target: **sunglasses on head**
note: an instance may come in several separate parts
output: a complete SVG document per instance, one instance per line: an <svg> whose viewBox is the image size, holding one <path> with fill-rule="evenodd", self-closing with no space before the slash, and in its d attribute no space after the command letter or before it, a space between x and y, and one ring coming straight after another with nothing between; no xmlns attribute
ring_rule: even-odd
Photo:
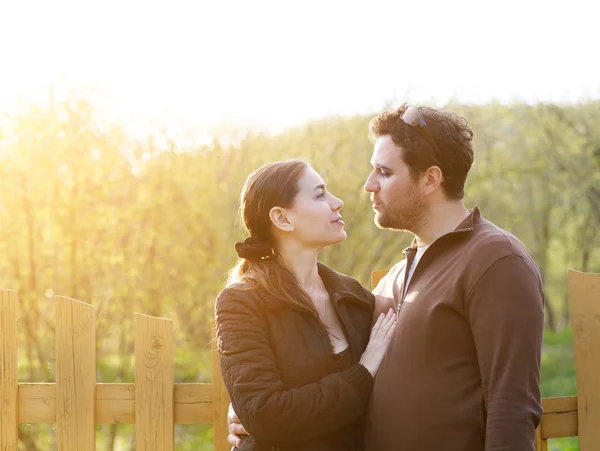
<svg viewBox="0 0 600 451"><path fill-rule="evenodd" d="M435 150L439 153L439 149L427 125L423 115L419 109L419 108L413 105L408 105L404 111L401 116L401 120L406 124L416 129L421 135L424 138L433 146Z"/></svg>

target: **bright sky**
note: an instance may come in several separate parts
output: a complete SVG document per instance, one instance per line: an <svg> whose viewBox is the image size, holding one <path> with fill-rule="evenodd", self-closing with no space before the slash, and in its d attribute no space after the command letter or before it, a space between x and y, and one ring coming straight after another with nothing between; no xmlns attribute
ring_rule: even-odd
<svg viewBox="0 0 600 451"><path fill-rule="evenodd" d="M598 34L599 1L507 0L503 1L469 0L392 1L264 0L215 1L145 0L52 0L48 1L0 0L0 109L12 108L17 98L39 96L49 85L86 86L101 92L101 107L106 114L136 131L155 128L164 123L170 127L199 129L227 124L265 127L274 131L329 114L373 113L389 102L409 101L442 103L450 99L467 102L560 100L600 99L600 38Z"/></svg>

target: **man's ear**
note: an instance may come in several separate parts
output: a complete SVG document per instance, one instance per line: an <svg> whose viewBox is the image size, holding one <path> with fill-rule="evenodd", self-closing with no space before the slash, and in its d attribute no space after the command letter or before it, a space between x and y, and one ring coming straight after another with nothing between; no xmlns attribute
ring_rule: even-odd
<svg viewBox="0 0 600 451"><path fill-rule="evenodd" d="M286 232L294 232L294 225L290 220L288 212L286 209L279 207L274 207L270 210L269 215L270 219L274 226L280 230Z"/></svg>
<svg viewBox="0 0 600 451"><path fill-rule="evenodd" d="M424 194L428 195L436 191L441 184L443 180L443 175L441 169L437 166L432 166L427 169L423 175L424 181Z"/></svg>

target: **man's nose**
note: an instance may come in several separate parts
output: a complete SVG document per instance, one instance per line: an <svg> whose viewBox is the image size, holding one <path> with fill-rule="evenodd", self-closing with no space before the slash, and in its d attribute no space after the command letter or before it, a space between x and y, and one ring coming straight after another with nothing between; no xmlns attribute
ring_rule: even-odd
<svg viewBox="0 0 600 451"><path fill-rule="evenodd" d="M367 192L376 192L380 189L378 183L373 180L373 174L371 173L367 179L364 185L364 190Z"/></svg>

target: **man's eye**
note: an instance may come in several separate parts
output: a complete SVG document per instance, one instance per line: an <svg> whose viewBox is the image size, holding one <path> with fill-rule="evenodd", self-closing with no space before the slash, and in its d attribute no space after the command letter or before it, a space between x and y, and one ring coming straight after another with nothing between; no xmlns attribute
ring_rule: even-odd
<svg viewBox="0 0 600 451"><path fill-rule="evenodd" d="M388 176L388 173L382 169L380 169L379 172L381 176L386 177Z"/></svg>

